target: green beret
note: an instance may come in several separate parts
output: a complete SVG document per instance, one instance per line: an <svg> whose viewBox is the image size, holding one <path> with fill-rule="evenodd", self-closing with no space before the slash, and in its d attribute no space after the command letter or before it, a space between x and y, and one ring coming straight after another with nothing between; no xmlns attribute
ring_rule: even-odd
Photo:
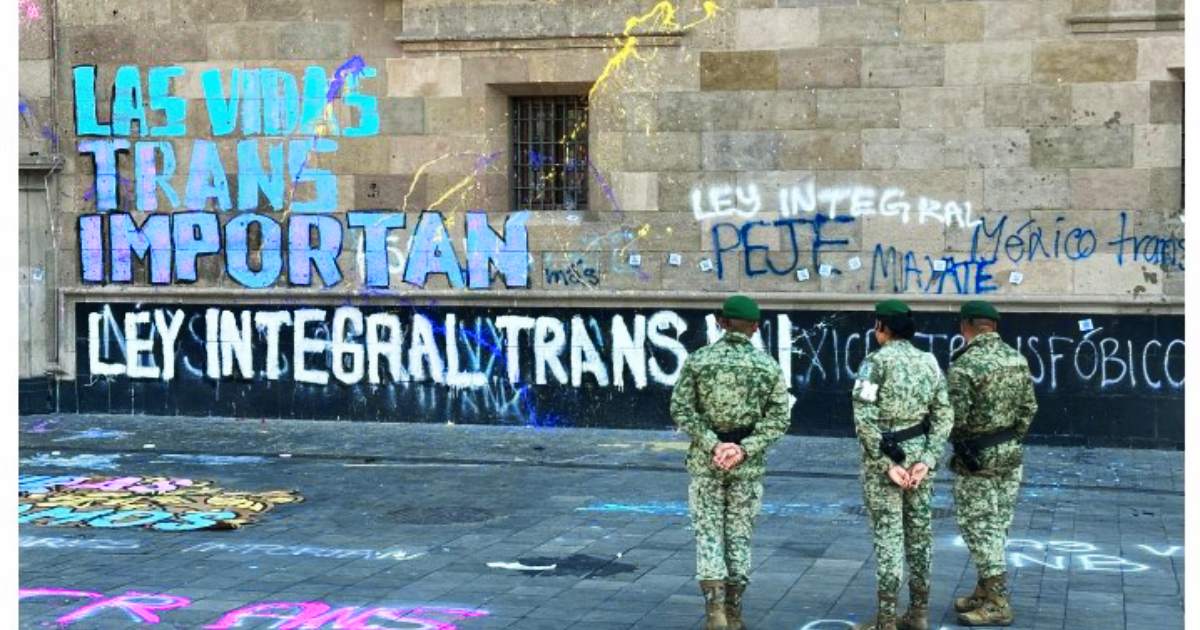
<svg viewBox="0 0 1200 630"><path fill-rule="evenodd" d="M879 316L891 316L906 315L912 313L907 304L897 299L890 299L879 302L875 306L875 314Z"/></svg>
<svg viewBox="0 0 1200 630"><path fill-rule="evenodd" d="M1000 315L993 305L986 301L980 300L965 302L960 309L960 319L987 319L998 322L1000 319Z"/></svg>
<svg viewBox="0 0 1200 630"><path fill-rule="evenodd" d="M721 317L728 319L733 319L757 322L761 319L760 307L754 300L746 296L740 295L735 295L726 299L723 304L721 312Z"/></svg>

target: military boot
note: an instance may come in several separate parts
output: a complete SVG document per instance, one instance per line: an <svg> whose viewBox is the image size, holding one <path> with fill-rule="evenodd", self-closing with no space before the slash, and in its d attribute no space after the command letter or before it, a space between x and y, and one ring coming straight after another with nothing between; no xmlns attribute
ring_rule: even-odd
<svg viewBox="0 0 1200 630"><path fill-rule="evenodd" d="M986 592L983 586L983 579L979 578L974 590L969 596L955 598L954 603L955 612L964 613L979 607L984 601L986 597Z"/></svg>
<svg viewBox="0 0 1200 630"><path fill-rule="evenodd" d="M725 583L721 580L701 580L700 585L706 604L706 619L705 630L729 630L725 610Z"/></svg>
<svg viewBox="0 0 1200 630"><path fill-rule="evenodd" d="M728 582L725 585L725 614L729 630L745 630L745 626L742 620L742 597L745 589L745 585Z"/></svg>
<svg viewBox="0 0 1200 630"><path fill-rule="evenodd" d="M879 592L878 597L878 611L876 616L871 620L863 624L858 624L854 626L853 630L898 630L895 611L897 598L895 594Z"/></svg>
<svg viewBox="0 0 1200 630"><path fill-rule="evenodd" d="M929 630L929 609L928 605L929 597L928 587L909 584L910 601L909 607L905 614L896 623L898 630Z"/></svg>
<svg viewBox="0 0 1200 630"><path fill-rule="evenodd" d="M958 624L966 626L1007 626L1013 623L1013 612L1008 597L1005 574L983 579L983 588L985 592L985 597L981 605L975 609L958 615Z"/></svg>

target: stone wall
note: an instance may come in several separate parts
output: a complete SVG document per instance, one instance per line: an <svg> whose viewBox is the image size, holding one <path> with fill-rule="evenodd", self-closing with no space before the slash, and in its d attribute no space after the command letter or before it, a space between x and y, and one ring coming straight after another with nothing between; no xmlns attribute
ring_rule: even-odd
<svg viewBox="0 0 1200 630"><path fill-rule="evenodd" d="M708 306L730 291L750 292L779 307L863 308L882 294L902 293L926 309L947 310L969 295L983 295L1010 310L1182 314L1184 251L1182 212L1182 3L1067 0L860 3L853 0L598 1L584 0L220 0L21 0L22 157L27 161L60 155L53 199L59 370L75 373L76 303L174 300L199 306L240 302L645 305ZM524 213L510 197L509 98L527 94L589 94L588 210ZM227 100L236 71L253 107L232 118ZM96 156L122 144L112 169ZM263 94L261 80L283 91L284 103Z"/></svg>

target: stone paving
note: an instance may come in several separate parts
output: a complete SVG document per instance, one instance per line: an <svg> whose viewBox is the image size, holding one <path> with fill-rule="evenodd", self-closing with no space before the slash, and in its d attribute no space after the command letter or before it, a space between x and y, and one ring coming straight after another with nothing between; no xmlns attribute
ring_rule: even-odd
<svg viewBox="0 0 1200 630"><path fill-rule="evenodd" d="M682 436L670 432L181 418L40 416L20 418L21 476L163 477L209 481L231 491L296 490L304 501L276 506L237 530L160 531L139 526L73 526L20 525L21 627L122 628L149 622L163 628L523 628L700 628L703 603L693 578L693 543L688 525ZM1183 452L1029 447L1027 477L1009 545L1018 628L1179 628L1183 626ZM764 509L754 541L754 575L745 602L751 629L826 630L845 628L873 612L874 569L856 472L857 446L853 440L788 436L771 453ZM933 622L955 628L950 598L972 586L975 577L953 522L948 473L941 473L936 490Z"/></svg>

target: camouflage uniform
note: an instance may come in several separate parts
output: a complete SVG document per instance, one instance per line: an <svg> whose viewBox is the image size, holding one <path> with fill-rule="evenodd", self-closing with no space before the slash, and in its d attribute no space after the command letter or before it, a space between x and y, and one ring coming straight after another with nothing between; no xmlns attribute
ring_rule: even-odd
<svg viewBox="0 0 1200 630"><path fill-rule="evenodd" d="M1019 352L1006 344L996 332L986 332L975 337L952 361L948 376L950 396L955 418L951 441L967 439L1013 427L1018 438L980 450L978 458L982 469L971 472L958 457L952 458L950 467L955 471L954 498L958 524L981 579L1002 575L1006 572L1005 547L1007 530L1011 523L1022 476L1022 440L1029 428L1037 408L1028 362Z"/></svg>
<svg viewBox="0 0 1200 630"><path fill-rule="evenodd" d="M674 421L692 438L685 462L690 475L689 506L697 543L697 580L718 580L743 585L749 581L751 535L755 518L761 507L766 449L785 433L790 423L789 397L780 366L766 354L754 347L746 335L728 330L721 339L691 355L685 362L671 398L670 411ZM713 450L721 442L715 433L753 426L753 433L740 442L747 459L729 471L720 470L712 464Z"/></svg>
<svg viewBox="0 0 1200 630"><path fill-rule="evenodd" d="M862 481L865 501L873 534L881 617L894 617L896 596L900 586L904 559L908 562L912 574L909 580L910 590L928 593L932 553L931 507L934 471L952 426L953 418L941 370L932 354L916 349L908 340L894 339L867 356L860 368L852 395L855 426L862 452ZM906 429L921 422L927 415L931 416L929 433L911 438L899 443L905 453L904 468L921 461L931 470L922 484L913 490L904 490L888 479L887 472L894 463L880 448L881 433Z"/></svg>

